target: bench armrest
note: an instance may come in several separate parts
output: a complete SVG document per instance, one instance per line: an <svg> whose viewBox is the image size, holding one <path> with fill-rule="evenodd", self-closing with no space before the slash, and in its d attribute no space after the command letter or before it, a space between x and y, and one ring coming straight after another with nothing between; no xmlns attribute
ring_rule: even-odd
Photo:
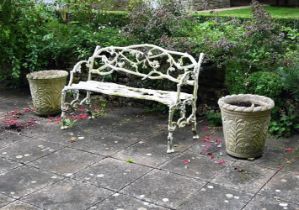
<svg viewBox="0 0 299 210"><path fill-rule="evenodd" d="M81 70L82 64L86 64L89 62L85 60L81 61L79 61L73 68L70 72L70 79L68 85L69 86L71 86L73 84L74 74L77 73L81 73Z"/></svg>

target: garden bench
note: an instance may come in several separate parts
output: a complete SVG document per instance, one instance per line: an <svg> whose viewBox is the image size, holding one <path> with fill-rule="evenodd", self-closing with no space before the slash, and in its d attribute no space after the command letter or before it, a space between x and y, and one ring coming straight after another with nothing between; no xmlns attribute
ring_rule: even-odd
<svg viewBox="0 0 299 210"><path fill-rule="evenodd" d="M167 153L174 153L173 144L173 133L177 127L183 127L192 123L193 138L196 139L198 138L196 122L196 106L198 86L198 78L204 55L202 52L197 60L189 54L167 50L155 45L145 44L123 47L108 47L104 48L96 47L95 51L89 59L78 62L70 73L70 80L67 86L62 91L62 119L65 119L65 114L68 109L76 104L86 104L90 108L91 100L91 92L101 93L109 95L148 100L159 102L169 107L168 130L168 136ZM142 80L167 80L176 84L177 90L173 91L132 87L111 82L99 81L92 78L96 75L102 77L109 75L116 72L130 75L134 75ZM75 73L81 73L82 65L88 69L88 76L87 81L81 81L75 85L73 82ZM75 99L69 103L66 102L66 95L68 91L75 93ZM183 86L192 86L192 94L186 93L181 90ZM80 91L86 91L86 97L80 101ZM192 110L191 114L187 114L186 109L186 105L191 106ZM174 120L175 111L179 111L180 115L178 120Z"/></svg>

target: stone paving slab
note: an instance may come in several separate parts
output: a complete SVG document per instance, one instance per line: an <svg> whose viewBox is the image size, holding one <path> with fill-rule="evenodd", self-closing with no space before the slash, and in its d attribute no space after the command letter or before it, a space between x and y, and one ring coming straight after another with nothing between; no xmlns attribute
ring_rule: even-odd
<svg viewBox="0 0 299 210"><path fill-rule="evenodd" d="M219 210L217 209L225 210L229 210L242 209L246 204L253 196L253 194L249 194L241 192L238 190L230 189L219 185L208 183L204 187L194 194L178 207L178 209L186 210L197 209L212 209Z"/></svg>
<svg viewBox="0 0 299 210"><path fill-rule="evenodd" d="M256 209L269 210L297 210L299 209L299 205L297 204L291 203L274 196L264 196L258 195L243 209L246 210L252 210Z"/></svg>
<svg viewBox="0 0 299 210"><path fill-rule="evenodd" d="M236 162L230 166L226 167L222 172L217 174L217 176L211 181L214 183L222 185L231 188L237 189L245 192L252 193L257 193L270 179L275 173L275 171L270 169L262 168L258 166L251 164L249 165L244 163Z"/></svg>
<svg viewBox="0 0 299 210"><path fill-rule="evenodd" d="M35 168L27 166L23 166L15 169L9 171L9 172L1 174L0 179L0 193L13 198L17 198L17 199L33 192L46 186L54 183L60 180L62 178L61 177L54 175L50 173L43 172Z"/></svg>
<svg viewBox="0 0 299 210"><path fill-rule="evenodd" d="M3 116L4 115L8 112L18 109L20 110L21 109L31 107L32 105L31 99L27 98L21 99L21 100L18 98L13 99L5 100L4 103L0 103L0 109L2 113L1 115Z"/></svg>
<svg viewBox="0 0 299 210"><path fill-rule="evenodd" d="M0 175L9 171L10 170L23 165L20 164L9 160L8 160L4 158L1 158L0 156Z"/></svg>
<svg viewBox="0 0 299 210"><path fill-rule="evenodd" d="M97 205L90 208L90 210L96 210L100 209L107 210L114 210L118 209L119 210L123 209L134 210L167 210L168 208L163 207L144 201L134 198L122 194L116 193L110 197L103 202Z"/></svg>
<svg viewBox="0 0 299 210"><path fill-rule="evenodd" d="M41 190L25 197L22 201L26 202L43 209L48 209L59 210L57 209L66 210L79 210L86 209L102 201L114 192L85 183L81 183L81 182L69 179L66 179L62 181Z"/></svg>
<svg viewBox="0 0 299 210"><path fill-rule="evenodd" d="M34 206L18 201L14 202L0 209L3 210L43 210L40 208L38 208Z"/></svg>
<svg viewBox="0 0 299 210"><path fill-rule="evenodd" d="M174 136L175 140L175 153L169 154L166 153L167 147L167 132L163 132L157 135L153 135L143 139L134 145L119 152L112 156L126 161L131 160L137 163L142 164L153 167L157 167L167 161L176 156L181 152L185 151L187 149L195 143L190 132L189 136L185 131L188 129L184 128L177 132Z"/></svg>
<svg viewBox="0 0 299 210"><path fill-rule="evenodd" d="M121 190L123 188L153 169L147 167L118 160L110 158L107 158L94 165L93 165L86 169L81 171L75 175L75 179L77 179L88 182L95 185L117 191Z"/></svg>
<svg viewBox="0 0 299 210"><path fill-rule="evenodd" d="M128 147L131 145L136 144L139 140L138 138L122 137L111 134L109 137L107 134L107 136L99 134L94 134L96 135L88 135L77 138L76 141L71 144L68 145L69 147L86 151L93 153L102 155L107 156L111 156L119 151Z"/></svg>
<svg viewBox="0 0 299 210"><path fill-rule="evenodd" d="M5 148L1 149L0 152L0 156L18 162L23 163L27 163L35 160L54 152L58 150L63 148L64 146L57 144L44 141L43 141L39 139L33 139L27 138L25 140L11 144Z"/></svg>
<svg viewBox="0 0 299 210"><path fill-rule="evenodd" d="M49 155L32 162L30 164L38 168L49 171L69 177L72 177L75 173L103 159L103 156L94 155L94 154L69 148L65 148L61 150L60 150Z"/></svg>
<svg viewBox="0 0 299 210"><path fill-rule="evenodd" d="M7 209L93 209L189 209L246 209L298 209L298 190L297 176L299 172L299 145L298 136L287 139L276 139L269 136L264 155L260 158L252 161L237 159L226 154L222 129L207 127L206 123L198 120L200 139L193 141L190 127L179 129L175 132L174 139L176 152L172 154L166 154L167 134L167 115L151 113L142 108L134 107L115 107L110 105L102 117L91 120L81 120L73 127L66 130L61 130L59 125L52 119L36 116L31 111L20 117L27 119L33 118L37 120L37 126L23 129L19 132L12 130L6 131L0 122L0 207ZM16 108L20 109L30 106L31 100L27 94L0 93L0 121L4 120L3 114ZM45 148L37 147L42 144Z"/></svg>
<svg viewBox="0 0 299 210"><path fill-rule="evenodd" d="M14 201L15 199L8 197L2 194L0 194L0 208L5 206Z"/></svg>
<svg viewBox="0 0 299 210"><path fill-rule="evenodd" d="M292 202L299 204L299 173L281 171L272 178L266 185L262 190L260 193L263 195L267 194L268 195L272 195L276 197L278 197L284 200Z"/></svg>
<svg viewBox="0 0 299 210"><path fill-rule="evenodd" d="M0 149L4 148L13 143L16 142L22 141L27 139L27 137L21 135L15 132L3 131L5 132L0 133Z"/></svg>
<svg viewBox="0 0 299 210"><path fill-rule="evenodd" d="M183 152L180 156L176 157L163 165L161 169L180 174L181 175L185 176L189 176L193 178L197 178L202 180L209 181L212 179L219 173L228 165L232 165L232 162L228 161L223 162L223 163L216 159L212 159L208 157L196 154L190 151Z"/></svg>
<svg viewBox="0 0 299 210"><path fill-rule="evenodd" d="M205 184L205 182L193 179L187 178L182 176L159 170L154 170L127 187L122 190L121 192L134 197L146 200L146 201L151 202L167 207L172 208L176 208L195 192L202 188Z"/></svg>

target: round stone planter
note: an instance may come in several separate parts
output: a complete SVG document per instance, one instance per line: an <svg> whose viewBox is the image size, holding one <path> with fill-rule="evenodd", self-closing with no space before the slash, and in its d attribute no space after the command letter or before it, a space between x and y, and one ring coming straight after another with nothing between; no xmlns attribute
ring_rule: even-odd
<svg viewBox="0 0 299 210"><path fill-rule="evenodd" d="M34 109L36 114L41 115L53 115L58 114L61 110L61 92L65 85L68 74L68 72L60 70L49 70L45 71L34 72L27 75L27 78L29 82L31 95L32 97Z"/></svg>
<svg viewBox="0 0 299 210"><path fill-rule="evenodd" d="M239 95L232 95L224 97L219 99L218 103L220 107L221 111L223 126L224 137L225 139L226 151L229 155L234 156L240 158L256 158L262 156L264 148L265 142L267 136L268 128L271 116L271 110L274 106L274 101L271 99L263 96L247 94L241 94Z"/></svg>

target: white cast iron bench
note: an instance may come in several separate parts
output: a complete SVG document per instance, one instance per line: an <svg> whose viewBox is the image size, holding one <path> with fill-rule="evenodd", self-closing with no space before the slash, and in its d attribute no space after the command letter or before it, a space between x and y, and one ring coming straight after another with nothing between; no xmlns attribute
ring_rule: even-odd
<svg viewBox="0 0 299 210"><path fill-rule="evenodd" d="M90 106L91 102L91 92L100 93L115 96L156 101L169 106L168 131L168 136L167 153L174 153L173 144L173 133L177 127L182 127L192 124L193 138L198 139L196 117L196 106L198 86L198 78L204 55L202 52L197 60L189 54L167 50L157 46L148 44L135 45L124 47L109 47L103 48L97 47L92 55L89 59L78 62L70 73L70 80L67 86L62 91L62 121L65 117L65 112L76 104L85 104ZM178 90L174 91L159 90L131 87L120 84L102 81L92 80L95 75L103 77L116 73L130 75L134 75L142 80L168 80L176 84ZM73 82L75 73L81 73L81 69L84 64L88 70L88 76L87 81L81 81L75 85ZM75 99L69 103L66 102L66 96L67 92L71 92L75 93ZM186 93L181 91L182 86L191 86L193 91L192 94ZM80 91L86 91L86 97L82 100L79 99ZM179 119L174 121L174 114L176 110L180 112ZM191 114L187 116L186 105L191 106L192 110Z"/></svg>

